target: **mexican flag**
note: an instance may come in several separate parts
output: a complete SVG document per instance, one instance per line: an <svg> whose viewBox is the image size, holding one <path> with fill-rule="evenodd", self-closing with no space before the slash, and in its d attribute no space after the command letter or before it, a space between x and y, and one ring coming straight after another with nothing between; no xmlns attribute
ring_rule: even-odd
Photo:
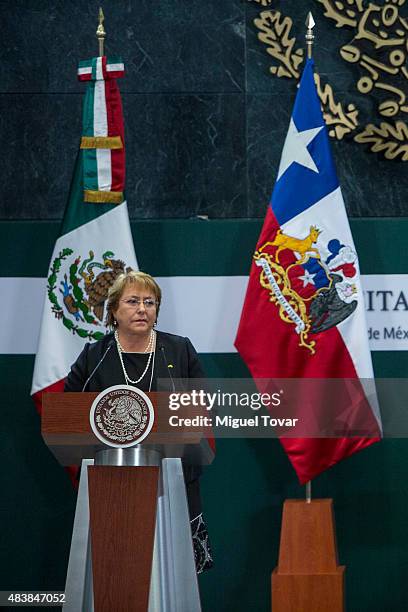
<svg viewBox="0 0 408 612"><path fill-rule="evenodd" d="M126 202L123 195L125 176L125 159L122 105L116 78L124 75L124 66L119 58L98 57L79 64L78 80L88 82L83 111L83 131L66 209L59 237L55 245L50 264L38 347L31 390L36 406L41 411L41 393L48 391L62 391L65 377L87 341L95 341L103 337L107 330L104 324L106 301L109 289L118 275L130 268L138 269L130 227Z"/></svg>

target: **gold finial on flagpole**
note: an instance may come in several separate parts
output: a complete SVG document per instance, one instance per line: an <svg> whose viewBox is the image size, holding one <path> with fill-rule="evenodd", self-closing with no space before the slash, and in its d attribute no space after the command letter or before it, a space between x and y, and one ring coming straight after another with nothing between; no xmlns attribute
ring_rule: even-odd
<svg viewBox="0 0 408 612"><path fill-rule="evenodd" d="M101 7L99 9L99 24L96 33L96 37L98 38L99 46L99 55L101 58L104 54L104 40L106 36L106 33L103 25L104 17L103 11Z"/></svg>
<svg viewBox="0 0 408 612"><path fill-rule="evenodd" d="M305 36L307 48L307 53L308 59L312 59L312 49L314 38L313 29L315 25L315 21L314 20L311 12L309 12L306 21L307 31Z"/></svg>

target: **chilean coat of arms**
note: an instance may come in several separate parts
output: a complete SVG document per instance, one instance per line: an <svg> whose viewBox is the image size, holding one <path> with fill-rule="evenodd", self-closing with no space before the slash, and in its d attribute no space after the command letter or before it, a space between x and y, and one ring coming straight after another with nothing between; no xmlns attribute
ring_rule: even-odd
<svg viewBox="0 0 408 612"><path fill-rule="evenodd" d="M299 345L309 349L314 355L316 341L310 338L310 334L317 334L336 326L352 314L357 307L357 254L351 247L343 244L336 238L330 239L325 246L316 247L317 241L322 231L315 226L311 226L308 235L301 237L290 236L279 229L272 241L266 242L258 248L254 255L255 264L261 267L260 283L263 288L269 291L271 301L278 309L281 320L292 326L299 337Z"/></svg>

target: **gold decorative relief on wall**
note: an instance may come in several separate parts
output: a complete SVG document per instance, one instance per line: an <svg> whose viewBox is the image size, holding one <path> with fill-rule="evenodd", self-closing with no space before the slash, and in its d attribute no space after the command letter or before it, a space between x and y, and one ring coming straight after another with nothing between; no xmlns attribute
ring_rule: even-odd
<svg viewBox="0 0 408 612"><path fill-rule="evenodd" d="M346 26L355 27L357 26L360 14L364 11L363 4L364 6L364 0L345 0L341 1L323 0L316 0L326 8L324 15L327 17L336 21L336 27L341 27Z"/></svg>
<svg viewBox="0 0 408 612"><path fill-rule="evenodd" d="M272 2L272 0L252 0L255 2L263 6L267 6L271 4Z"/></svg>
<svg viewBox="0 0 408 612"><path fill-rule="evenodd" d="M359 110L354 103L335 100L331 84L323 83L317 74L316 82L330 136L340 140L346 135L354 135L355 142L369 146L372 152L381 152L386 159L408 160L408 130L406 122L408 111L407 93L408 89L408 21L402 17L401 8L407 0L386 0L378 4L364 0L314 0L324 6L324 16L335 23L335 28L347 28L352 34L350 41L338 50L343 60L358 69L356 81L356 94L370 95L374 102L377 113L389 121L371 122L362 127L358 122ZM276 10L263 10L254 20L259 40L266 45L267 52L275 60L269 71L276 76L299 79L304 58L304 52L293 34L293 20ZM263 6L271 6L273 0L252 0Z"/></svg>
<svg viewBox="0 0 408 612"><path fill-rule="evenodd" d="M342 104L335 101L332 87L328 84L322 85L320 76L315 72L315 80L319 97L322 103L322 108L325 121L329 131L330 136L340 140L347 134L353 132L356 128L358 124L358 111L353 103L349 103L344 111Z"/></svg>
<svg viewBox="0 0 408 612"><path fill-rule="evenodd" d="M393 125L382 121L379 126L368 124L365 126L364 130L355 136L354 140L359 143L371 145L371 151L375 153L379 152L383 153L386 159L392 159L399 158L403 161L408 161L408 129L407 124L402 121L396 121Z"/></svg>
<svg viewBox="0 0 408 612"><path fill-rule="evenodd" d="M382 122L378 125L371 123L367 124L354 138L356 142L370 145L370 150L375 153L382 152L386 159L401 159L406 162L408 158L408 129L404 120L408 110L407 98L408 80L407 56L408 52L408 22L400 15L400 8L405 4L405 0L385 0L382 5L373 3L364 3L360 0L352 2L352 7L346 2L338 2L334 0L316 0L325 7L325 16L336 21L336 27L350 26L355 33L351 41L340 49L340 56L349 63L358 65L359 77L356 83L357 91L364 95L371 94L375 101L378 113L384 117L394 118L394 123Z"/></svg>
<svg viewBox="0 0 408 612"><path fill-rule="evenodd" d="M258 36L259 40L267 45L267 52L278 62L278 66L274 65L270 66L270 72L278 77L299 78L300 76L299 65L303 62L304 56L304 50L300 48L295 49L296 38L291 36L292 21L289 17L285 17L278 11L263 11L254 22L259 31Z"/></svg>

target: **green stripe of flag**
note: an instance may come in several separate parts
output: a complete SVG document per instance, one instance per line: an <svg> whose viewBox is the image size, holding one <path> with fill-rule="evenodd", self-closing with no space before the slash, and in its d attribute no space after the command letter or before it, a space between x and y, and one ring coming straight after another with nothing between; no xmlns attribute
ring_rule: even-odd
<svg viewBox="0 0 408 612"><path fill-rule="evenodd" d="M82 159L84 167L84 179L83 188L87 190L98 190L98 179L97 156L95 149L82 149ZM89 82L86 92L83 109L83 136L92 137L95 135L94 124L94 112L95 90L95 82Z"/></svg>
<svg viewBox="0 0 408 612"><path fill-rule="evenodd" d="M93 57L95 58L92 58L92 79L94 80L96 79L97 65L97 57Z"/></svg>
<svg viewBox="0 0 408 612"><path fill-rule="evenodd" d="M79 61L78 66L80 69L83 68L92 68L92 60L90 59L88 60Z"/></svg>
<svg viewBox="0 0 408 612"><path fill-rule="evenodd" d="M115 205L104 203L94 203L84 202L83 197L83 155L85 150L80 150L78 153L74 174L71 184L68 204L66 208L60 235L64 235L82 225L89 222L112 209ZM50 249L49 256L51 255L53 249Z"/></svg>
<svg viewBox="0 0 408 612"><path fill-rule="evenodd" d="M95 135L94 132L94 97L95 83L90 81L87 85L83 108L82 121L82 135L91 137Z"/></svg>
<svg viewBox="0 0 408 612"><path fill-rule="evenodd" d="M122 57L118 56L114 56L107 58L107 63L108 65L113 64L119 64L123 63L123 61Z"/></svg>

